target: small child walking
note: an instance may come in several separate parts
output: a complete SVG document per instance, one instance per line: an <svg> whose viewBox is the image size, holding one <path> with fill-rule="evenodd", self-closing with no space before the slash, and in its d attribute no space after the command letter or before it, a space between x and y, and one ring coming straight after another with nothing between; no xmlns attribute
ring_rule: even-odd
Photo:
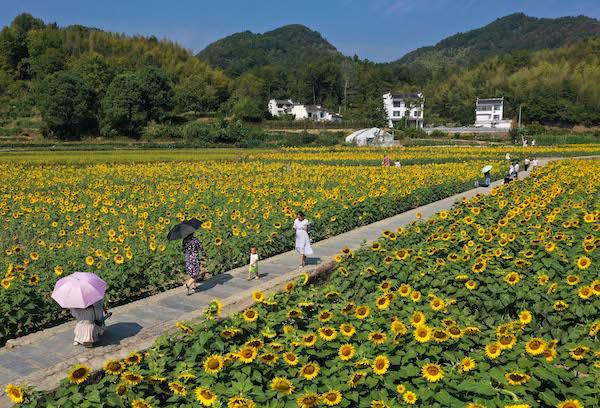
<svg viewBox="0 0 600 408"><path fill-rule="evenodd" d="M248 276L247 281L254 279L259 279L258 263L259 257L257 253L257 249L256 247L252 247L250 253L250 259L248 271Z"/></svg>

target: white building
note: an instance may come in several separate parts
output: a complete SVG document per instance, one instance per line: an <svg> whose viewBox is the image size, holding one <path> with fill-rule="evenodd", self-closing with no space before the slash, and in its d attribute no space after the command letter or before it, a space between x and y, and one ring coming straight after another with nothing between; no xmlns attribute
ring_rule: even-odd
<svg viewBox="0 0 600 408"><path fill-rule="evenodd" d="M277 117L283 115L289 114L291 109L294 104L292 100L283 100L271 99L268 104L268 110L271 115Z"/></svg>
<svg viewBox="0 0 600 408"><path fill-rule="evenodd" d="M307 105L295 103L291 100L281 100L271 99L268 104L268 109L272 116L276 117L287 114L294 116L295 120L329 121L341 121L341 115L323 108L319 105Z"/></svg>
<svg viewBox="0 0 600 408"><path fill-rule="evenodd" d="M503 97L501 98L490 98L482 99L478 98L476 102L476 108L475 112L476 116L475 125L477 127L492 128L507 129L511 129L511 120L507 120L503 119Z"/></svg>
<svg viewBox="0 0 600 408"><path fill-rule="evenodd" d="M384 108L386 110L388 122L388 126L392 128L395 125L401 125L419 128L423 128L424 97L422 93L396 93L388 92L383 95Z"/></svg>

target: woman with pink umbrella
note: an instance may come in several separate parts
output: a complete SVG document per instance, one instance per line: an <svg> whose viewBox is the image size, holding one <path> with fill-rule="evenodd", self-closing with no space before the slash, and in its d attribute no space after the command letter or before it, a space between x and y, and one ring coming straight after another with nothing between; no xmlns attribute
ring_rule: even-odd
<svg viewBox="0 0 600 408"><path fill-rule="evenodd" d="M70 309L71 314L77 321L74 331L75 336L73 345L83 345L86 347L92 347L98 340L100 336L104 333L105 327L104 320L110 316L104 308L104 296L107 286L106 282L93 273L76 272L57 281L53 290L52 297L61 307Z"/></svg>

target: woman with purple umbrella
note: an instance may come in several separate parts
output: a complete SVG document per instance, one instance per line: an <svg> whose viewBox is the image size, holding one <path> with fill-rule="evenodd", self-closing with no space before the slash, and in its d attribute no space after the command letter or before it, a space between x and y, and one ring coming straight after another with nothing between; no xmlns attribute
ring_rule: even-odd
<svg viewBox="0 0 600 408"><path fill-rule="evenodd" d="M105 321L110 315L104 307L104 297L107 286L106 282L93 273L76 272L57 281L53 290L52 297L61 307L69 309L71 314L77 321L74 331L74 345L83 345L86 347L93 347L105 330Z"/></svg>

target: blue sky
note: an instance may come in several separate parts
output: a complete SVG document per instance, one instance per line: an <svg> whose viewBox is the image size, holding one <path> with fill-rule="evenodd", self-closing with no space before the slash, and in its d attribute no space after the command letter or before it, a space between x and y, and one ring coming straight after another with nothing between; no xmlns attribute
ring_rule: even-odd
<svg viewBox="0 0 600 408"><path fill-rule="evenodd" d="M391 61L420 46L431 45L450 35L482 26L502 16L519 11L537 17L556 17L568 15L585 15L600 19L600 0L302 0L298 1L282 0L169 0L0 0L0 26L5 26L19 13L28 12L49 22L57 22L60 26L78 24L131 34L155 35L160 38L167 37L196 52L215 40L238 31L264 32L285 24L300 23L318 31L343 53L377 61Z"/></svg>

